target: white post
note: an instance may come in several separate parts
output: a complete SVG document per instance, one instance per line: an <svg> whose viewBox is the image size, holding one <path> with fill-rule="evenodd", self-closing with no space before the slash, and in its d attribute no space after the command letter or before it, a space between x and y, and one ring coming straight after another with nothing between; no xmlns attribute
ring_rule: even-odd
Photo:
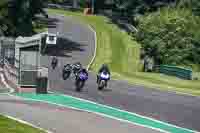
<svg viewBox="0 0 200 133"><path fill-rule="evenodd" d="M78 5L78 0L73 0L73 8L76 9L77 9Z"/></svg>
<svg viewBox="0 0 200 133"><path fill-rule="evenodd" d="M92 14L94 14L94 0L92 0Z"/></svg>
<svg viewBox="0 0 200 133"><path fill-rule="evenodd" d="M42 39L41 35L38 41L39 45L38 43L39 47L39 52L38 50L39 55L38 60L38 64L37 62L38 66L37 65L38 69L37 67L38 75L39 76L41 76L40 70L41 62L40 63L41 59L40 61L41 55L41 37Z"/></svg>

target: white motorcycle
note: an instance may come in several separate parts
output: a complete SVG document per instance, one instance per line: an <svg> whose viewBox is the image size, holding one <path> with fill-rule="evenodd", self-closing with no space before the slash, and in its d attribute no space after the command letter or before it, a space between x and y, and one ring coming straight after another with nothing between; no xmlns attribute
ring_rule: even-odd
<svg viewBox="0 0 200 133"><path fill-rule="evenodd" d="M98 86L98 90L102 90L107 86L107 82L110 78L110 77L109 73L105 72L102 72L99 77Z"/></svg>

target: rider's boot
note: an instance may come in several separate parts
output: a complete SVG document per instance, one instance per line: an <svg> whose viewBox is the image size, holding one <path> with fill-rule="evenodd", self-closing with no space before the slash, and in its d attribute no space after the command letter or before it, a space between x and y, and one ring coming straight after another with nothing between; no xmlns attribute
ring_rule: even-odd
<svg viewBox="0 0 200 133"><path fill-rule="evenodd" d="M97 79L96 83L98 84L99 80L99 76L97 74Z"/></svg>

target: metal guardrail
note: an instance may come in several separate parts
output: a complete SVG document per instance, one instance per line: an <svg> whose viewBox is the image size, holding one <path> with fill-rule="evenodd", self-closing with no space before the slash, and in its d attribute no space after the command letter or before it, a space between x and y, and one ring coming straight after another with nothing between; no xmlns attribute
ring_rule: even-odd
<svg viewBox="0 0 200 133"><path fill-rule="evenodd" d="M125 30L129 33L136 33L139 31L136 29L137 28L132 25L126 22L124 22L120 20L118 20L117 23L124 27Z"/></svg>
<svg viewBox="0 0 200 133"><path fill-rule="evenodd" d="M172 75L183 79L192 80L193 76L193 74L192 70L179 67L175 66L165 65L159 65L161 66L157 66L160 73L163 73L167 75Z"/></svg>

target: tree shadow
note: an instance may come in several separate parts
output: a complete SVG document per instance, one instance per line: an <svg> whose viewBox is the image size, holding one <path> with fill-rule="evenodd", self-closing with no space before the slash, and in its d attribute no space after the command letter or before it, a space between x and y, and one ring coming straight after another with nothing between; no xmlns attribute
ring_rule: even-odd
<svg viewBox="0 0 200 133"><path fill-rule="evenodd" d="M55 45L51 44L53 45L50 44L46 46L48 47L46 47L44 52L42 54L50 56L55 56L66 57L70 57L72 56L67 54L69 54L73 52L73 51L77 51L84 52L85 50L84 51L84 46L86 46L86 45L75 42L66 38L60 37L57 40L57 44ZM43 38L42 42L45 43L46 38L47 37Z"/></svg>
<svg viewBox="0 0 200 133"><path fill-rule="evenodd" d="M51 17L46 18L44 17L39 17L41 16L37 17L37 23L41 26L46 26L48 28L56 28L57 23L60 21L59 19Z"/></svg>

